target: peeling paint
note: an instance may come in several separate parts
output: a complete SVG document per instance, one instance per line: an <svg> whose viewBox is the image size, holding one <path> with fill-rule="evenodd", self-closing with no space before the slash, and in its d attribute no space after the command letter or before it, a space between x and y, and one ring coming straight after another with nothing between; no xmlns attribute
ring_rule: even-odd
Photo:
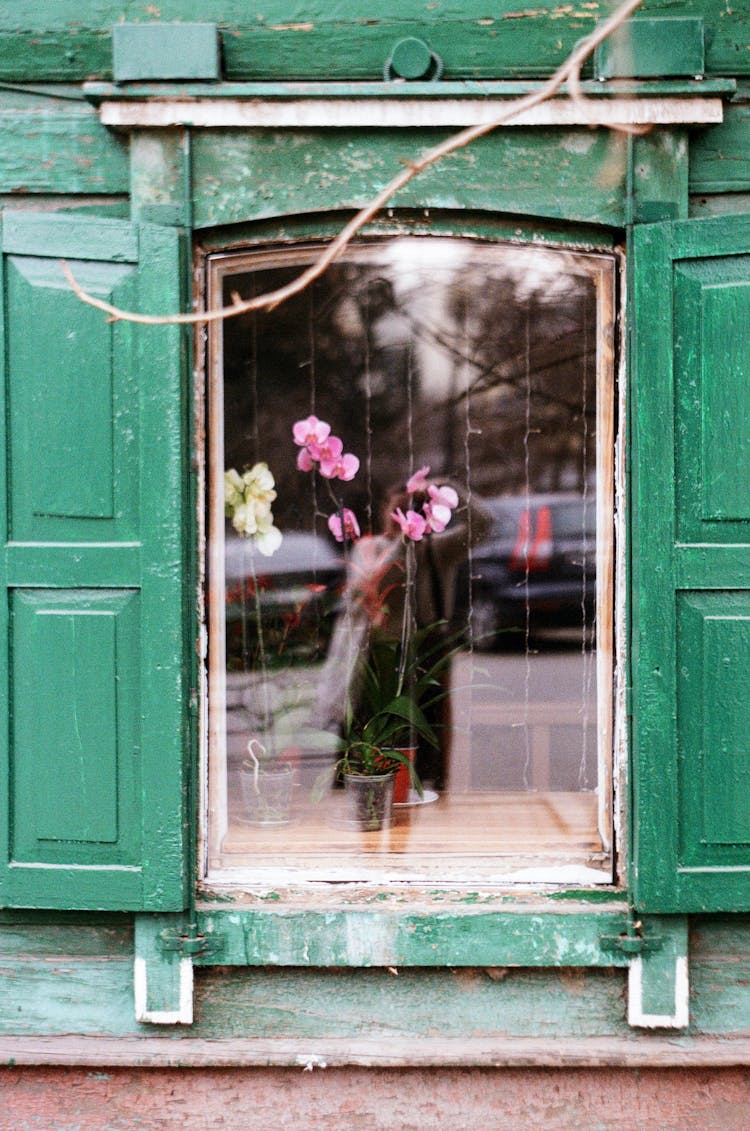
<svg viewBox="0 0 750 1131"><path fill-rule="evenodd" d="M306 22L304 23L292 23L272 25L268 25L270 31L294 31L309 32L314 30L315 25L311 22Z"/></svg>

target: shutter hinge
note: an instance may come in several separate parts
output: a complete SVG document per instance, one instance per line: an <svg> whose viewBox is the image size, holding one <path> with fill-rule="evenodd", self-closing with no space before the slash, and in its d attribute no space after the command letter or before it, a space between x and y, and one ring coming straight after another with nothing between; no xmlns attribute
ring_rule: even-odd
<svg viewBox="0 0 750 1131"><path fill-rule="evenodd" d="M188 933L180 933L176 928L167 928L159 933L159 945L164 951L177 952L186 957L215 954L224 948L224 937L220 935L198 935L195 923L191 923L188 927Z"/></svg>
<svg viewBox="0 0 750 1131"><path fill-rule="evenodd" d="M644 938L640 933L640 924L630 925L629 923L627 932L616 936L600 936L600 946L603 952L619 952L629 955L640 955L644 953L657 951L662 948L664 941L660 935L650 935Z"/></svg>

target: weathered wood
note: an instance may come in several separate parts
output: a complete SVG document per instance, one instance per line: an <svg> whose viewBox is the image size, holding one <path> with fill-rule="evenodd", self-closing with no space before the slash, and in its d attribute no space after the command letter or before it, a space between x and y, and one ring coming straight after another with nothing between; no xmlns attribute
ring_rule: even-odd
<svg viewBox="0 0 750 1131"><path fill-rule="evenodd" d="M481 905L455 905L449 909L419 907L405 899L401 907L326 908L320 911L313 906L292 910L266 902L252 908L198 913L199 934L223 939L222 951L206 960L199 955L195 961L245 965L318 966L506 966L626 966L627 955L602 949L602 938L624 934L627 918L625 911L575 907L559 912L548 909L540 912L484 910Z"/></svg>
<svg viewBox="0 0 750 1131"><path fill-rule="evenodd" d="M83 12L75 0L25 0L0 15L0 78L72 81L111 74L110 26L122 20L197 21L217 22L220 27L226 75L231 78L380 78L395 42L407 36L423 37L445 62L445 77L538 76L551 72L599 17L614 9L610 2L567 8L552 4L523 9L512 0L500 0L489 13L480 0L445 0L432 6L413 0L366 13L352 0L291 6L284 0L273 0L250 13L243 0L162 0L155 13L146 13L138 0L98 0ZM746 48L750 15L743 4L729 10L723 0L652 0L642 8L642 15L703 16L706 32L706 62L708 73L750 73Z"/></svg>
<svg viewBox="0 0 750 1131"><path fill-rule="evenodd" d="M183 627L184 539L181 506L164 511L164 491L179 501L184 477L183 357L180 331L132 333L125 322L112 326L80 304L63 283L58 256L74 257L79 275L98 293L152 307L161 301L177 307L182 294L180 237L172 230L87 218L13 212L5 217L2 242L6 332L4 386L12 439L6 461L11 481L3 491L10 513L0 516L4 539L24 548L1 559L2 581L6 587L3 661L14 700L13 722L2 725L2 760L12 786L8 803L2 807L2 891L6 905L33 907L181 910L186 900L184 789ZM42 564L34 547L51 542L59 549ZM10 606L14 632L6 621Z"/></svg>
<svg viewBox="0 0 750 1131"><path fill-rule="evenodd" d="M726 106L724 124L704 130L699 130L691 137L690 154L690 191L694 193L717 193L745 191L750 189L750 106L742 104Z"/></svg>
<svg viewBox="0 0 750 1131"><path fill-rule="evenodd" d="M398 98L391 100L381 98L370 100L353 90L351 99L300 98L271 102L261 98L215 100L209 96L187 100L180 98L155 98L145 101L103 101L99 107L102 124L116 128L162 128L182 125L197 128L389 128L398 127L421 128L476 125L493 121L504 109L503 101L484 98L430 100ZM688 123L718 123L722 121L722 104L719 98L661 98L592 99L582 105L563 99L551 99L508 120L507 127L549 126L668 125Z"/></svg>
<svg viewBox="0 0 750 1131"><path fill-rule="evenodd" d="M70 1065L196 1068L231 1066L288 1066L312 1070L345 1066L380 1067L520 1067L572 1068L609 1066L618 1068L725 1067L750 1065L750 1039L735 1040L655 1038L640 1042L626 1038L560 1039L528 1038L462 1039L430 1038L390 1040L386 1047L378 1040L301 1039L297 1040L249 1039L236 1038L225 1044L182 1037L179 1041L166 1038L122 1039L87 1037L38 1038L0 1038L0 1062L12 1065Z"/></svg>
<svg viewBox="0 0 750 1131"><path fill-rule="evenodd" d="M126 191L128 184L127 144L125 139L105 129L94 112L84 105L71 110L72 103L39 98L27 100L23 110L0 97L0 129L3 141L0 147L0 192L5 193L113 194Z"/></svg>
<svg viewBox="0 0 750 1131"><path fill-rule="evenodd" d="M440 131L381 130L375 135L356 130L252 131L215 130L196 133L193 140L194 221L200 227L285 215L356 208L365 204L399 169L401 162L442 139ZM604 131L519 129L486 136L469 149L457 152L419 177L393 199L395 207L470 208L614 225L624 224L628 143L625 136Z"/></svg>
<svg viewBox="0 0 750 1131"><path fill-rule="evenodd" d="M747 804L748 679L743 657L747 647L750 600L747 589L750 498L736 469L747 463L750 438L735 410L746 394L745 364L750 317L747 294L750 218L737 216L636 228L635 243L634 472L633 606L634 646L634 873L636 906L647 912L745 910L750 890L750 831ZM678 591L679 563L685 546L705 548L686 552L694 590ZM730 574L728 565L743 562Z"/></svg>
<svg viewBox="0 0 750 1131"><path fill-rule="evenodd" d="M656 131L631 139L629 155L631 171L628 183L630 194L628 223L648 223L663 219L681 219L686 217L688 212L688 140L686 130L675 129L668 131Z"/></svg>

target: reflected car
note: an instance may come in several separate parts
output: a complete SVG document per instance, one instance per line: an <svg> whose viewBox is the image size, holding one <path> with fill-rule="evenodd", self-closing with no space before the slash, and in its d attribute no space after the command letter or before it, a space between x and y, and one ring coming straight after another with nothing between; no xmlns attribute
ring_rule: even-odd
<svg viewBox="0 0 750 1131"><path fill-rule="evenodd" d="M595 610L596 584L596 498L567 493L504 497L483 501L493 520L488 535L473 551L471 561L460 571L457 583L455 621L457 627L466 626L467 634L478 651L522 643L527 631L561 627L592 628Z"/></svg>
<svg viewBox="0 0 750 1131"><path fill-rule="evenodd" d="M324 658L339 605L344 579L344 562L326 538L310 533L284 532L281 546L271 557L264 557L254 550L252 541L232 534L227 536L225 548L227 667L243 669L255 665L259 643L257 619L260 610L264 651L266 664L315 661Z"/></svg>

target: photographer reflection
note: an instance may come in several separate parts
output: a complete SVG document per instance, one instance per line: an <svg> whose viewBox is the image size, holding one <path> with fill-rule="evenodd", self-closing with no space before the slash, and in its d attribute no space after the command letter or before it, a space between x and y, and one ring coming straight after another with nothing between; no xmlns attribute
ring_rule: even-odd
<svg viewBox="0 0 750 1131"><path fill-rule="evenodd" d="M440 791L446 786L450 745L450 663L457 642L448 629L453 612L457 574L471 547L487 535L489 515L475 500L445 480L429 479L429 467L423 467L405 483L390 490L381 509L381 532L356 539L347 558L347 577L343 603L319 684L315 725L339 731L353 721L361 728L373 713L405 700L403 729L409 738L398 745L416 748L415 769L422 784ZM328 526L339 541L351 535L348 514L332 516Z"/></svg>

